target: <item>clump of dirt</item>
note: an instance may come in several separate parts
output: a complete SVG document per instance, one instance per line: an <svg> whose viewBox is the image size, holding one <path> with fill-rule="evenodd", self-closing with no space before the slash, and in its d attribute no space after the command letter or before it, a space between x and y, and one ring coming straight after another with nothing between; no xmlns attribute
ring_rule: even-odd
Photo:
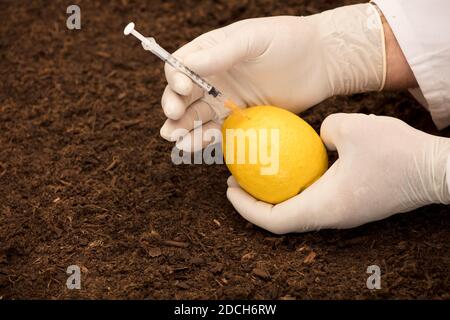
<svg viewBox="0 0 450 320"><path fill-rule="evenodd" d="M355 1L210 1L150 1L131 4L127 1L79 1L82 14L82 30L69 30L65 27L67 2L29 1L0 2L0 75L0 295L3 299L26 298L74 298L197 299L242 298L259 299L358 298L449 298L450 215L448 207L435 205L352 230L316 232L298 235L275 236L249 224L236 213L225 197L227 173L225 166L173 165L170 160L171 144L159 137L159 129L165 119L159 104L164 85L162 64L121 33L128 21L135 21L143 32L154 34L162 45L172 50L206 31L246 18L273 15L306 15ZM373 93L330 99L302 115L316 130L327 115L336 112L361 112L395 116L428 133L450 136L449 129L437 133L428 113L405 92L397 93ZM382 269L382 290L366 289L367 266L377 264ZM68 290L66 268L76 264L81 268L82 290Z"/></svg>

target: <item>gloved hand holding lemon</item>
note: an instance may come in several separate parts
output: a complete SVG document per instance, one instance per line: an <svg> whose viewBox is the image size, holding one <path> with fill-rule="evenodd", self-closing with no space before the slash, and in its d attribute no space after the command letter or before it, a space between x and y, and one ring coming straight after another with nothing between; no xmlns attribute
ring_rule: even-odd
<svg viewBox="0 0 450 320"><path fill-rule="evenodd" d="M296 113L303 111L333 95L378 90L384 85L384 57L381 20L375 8L369 3L340 8L307 17L275 17L244 20L204 34L180 48L173 54L200 76L205 77L241 106L275 105ZM244 189L257 198L272 203L279 203L300 192L322 175L327 167L326 152L319 137L310 126L293 114L273 107L254 107L242 112L252 114L246 120L233 115L224 123L223 129L241 127L245 129L254 128L279 129L279 170L275 175L260 174L261 163L227 164L230 170ZM201 120L205 129L221 127L211 120L214 114L209 107L214 104L202 90L194 85L189 78L178 72L167 64L165 70L168 83L162 98L162 107L168 118L161 129L161 135L168 140L175 141L179 138L173 133L179 128L187 129L193 141L193 120ZM255 143L259 151L271 146ZM367 29L368 16L375 22Z"/></svg>
<svg viewBox="0 0 450 320"><path fill-rule="evenodd" d="M223 140L223 151L225 162L240 186L251 195L260 200L274 204L282 202L294 196L306 188L319 178L327 170L328 162L326 150L320 138L313 128L298 116L286 110L271 106L256 106L237 112L233 112L225 121L222 128Z"/></svg>

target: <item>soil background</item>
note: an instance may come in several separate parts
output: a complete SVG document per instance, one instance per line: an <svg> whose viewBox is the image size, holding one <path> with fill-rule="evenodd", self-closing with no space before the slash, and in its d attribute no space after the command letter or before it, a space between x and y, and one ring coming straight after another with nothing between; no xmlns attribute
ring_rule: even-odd
<svg viewBox="0 0 450 320"><path fill-rule="evenodd" d="M224 298L279 299L450 298L450 222L449 207L434 205L351 230L332 230L283 236L276 236L245 222L228 202L225 195L228 172L224 165L173 165L170 160L172 145L158 135L164 119L159 100L165 84L162 63L142 49L135 40L123 36L123 26L133 20L142 32L154 35L163 46L172 51L202 33L244 18L277 15L307 15L357 1L248 1L76 1L81 8L82 30L67 30L66 25L68 1L2 1L0 6L0 298L91 299L220 299ZM363 94L329 99L301 116L318 130L326 115L337 112L359 112L395 116L423 131L449 137L450 130L437 131L428 113L407 92ZM366 289L366 267L379 264L382 272L382 290ZM82 290L66 289L66 268L77 264L81 269Z"/></svg>

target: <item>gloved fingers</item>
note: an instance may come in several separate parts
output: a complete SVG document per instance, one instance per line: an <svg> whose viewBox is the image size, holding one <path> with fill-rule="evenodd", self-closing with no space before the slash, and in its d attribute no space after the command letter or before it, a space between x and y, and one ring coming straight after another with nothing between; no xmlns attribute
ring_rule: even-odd
<svg viewBox="0 0 450 320"><path fill-rule="evenodd" d="M209 41L208 45L201 49L186 55L185 60L186 65L201 76L209 76L218 74L227 71L236 64L249 57L249 41L248 34L244 32L239 32L235 31L225 35L225 32L217 32L216 39L212 38L212 34L201 40L204 42Z"/></svg>
<svg viewBox="0 0 450 320"><path fill-rule="evenodd" d="M334 228L338 227L341 220L341 208L343 210L341 188L339 182L339 159L325 172L325 174L314 183L299 194L275 206L272 211L274 217L281 219L288 220L290 231L301 232L315 231L326 228Z"/></svg>
<svg viewBox="0 0 450 320"><path fill-rule="evenodd" d="M286 201L274 206L265 202L259 201L251 196L239 187L233 178L229 178L228 183L227 197L234 207L241 215L246 220L256 225L273 233L280 234L292 232L304 232L311 231L338 226L341 218L339 212L336 208L339 204L339 200L336 196L338 160L319 180L298 195Z"/></svg>
<svg viewBox="0 0 450 320"><path fill-rule="evenodd" d="M284 229L280 230L274 227L272 211L273 205L265 202L259 201L250 195L238 186L232 183L233 187L229 186L227 190L227 197L233 206L236 210L243 218L252 223L262 228L274 233L283 233ZM285 224L287 227L288 223L286 220Z"/></svg>
<svg viewBox="0 0 450 320"><path fill-rule="evenodd" d="M168 86L174 91L179 94L183 96L188 96L192 91L194 85L191 79L189 78L185 75L177 71L173 71L171 75L166 78L168 83Z"/></svg>
<svg viewBox="0 0 450 320"><path fill-rule="evenodd" d="M215 46L222 41L225 36L225 34L222 29L217 29L202 35L190 42L186 44L173 53L174 58L175 57L188 67L192 69L192 68L186 58L187 57L211 48ZM184 96L188 96L196 86L188 77L178 71L167 63L165 65L165 74L170 88L177 93Z"/></svg>
<svg viewBox="0 0 450 320"><path fill-rule="evenodd" d="M186 110L190 104L202 97L204 93L201 89L197 87L193 89L189 95L185 96L180 95L173 91L169 85L166 87L162 96L161 103L164 113L169 119L177 120L181 118Z"/></svg>
<svg viewBox="0 0 450 320"><path fill-rule="evenodd" d="M235 178L231 174L227 180L227 183L228 187L239 187L239 185Z"/></svg>
<svg viewBox="0 0 450 320"><path fill-rule="evenodd" d="M246 220L264 229L276 234L283 234L295 231L292 227L296 219L295 215L295 211L289 210L282 212L276 208L278 205L273 205L256 199L242 189L239 185L234 177L230 176L227 181L228 186L227 193L227 197L238 213Z"/></svg>
<svg viewBox="0 0 450 320"><path fill-rule="evenodd" d="M178 140L187 133L194 129L194 126L198 126L197 122L206 123L213 119L215 114L207 102L203 100L198 100L192 104L180 118L176 120L171 119L167 119L160 131L161 136L165 139L169 141L176 141ZM184 129L184 134L182 130L176 130L179 129Z"/></svg>
<svg viewBox="0 0 450 320"><path fill-rule="evenodd" d="M212 121L210 121L205 124L192 130L187 134L182 137L176 144L176 146L179 150L183 150L185 152L191 152L191 153L200 151L204 148L211 144L220 143L222 138L220 125Z"/></svg>
<svg viewBox="0 0 450 320"><path fill-rule="evenodd" d="M165 73L166 78L169 86L173 91L183 96L187 96L191 94L192 90L194 87L192 80L171 66L167 62L164 67ZM184 58L191 53L201 49L195 41L191 41L191 42L183 46L173 53L173 56L184 63Z"/></svg>

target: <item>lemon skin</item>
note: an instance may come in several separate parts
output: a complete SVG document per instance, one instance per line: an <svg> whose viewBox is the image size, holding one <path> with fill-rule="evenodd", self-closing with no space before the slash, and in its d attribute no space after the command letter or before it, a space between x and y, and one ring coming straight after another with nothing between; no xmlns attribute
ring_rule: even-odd
<svg viewBox="0 0 450 320"><path fill-rule="evenodd" d="M224 122L222 127L223 143L223 152L226 165L241 187L252 196L265 202L276 204L295 196L317 180L328 169L328 159L326 150L322 141L314 129L306 122L296 115L284 109L272 106L256 106L245 109L240 112L233 112ZM229 130L241 129L246 130L251 129L257 132L264 128L268 132L267 139L252 139L245 136L245 160L243 164L237 161L238 147L238 139L231 135L227 136L227 132L233 132ZM273 163L278 162L278 167L275 174L263 174L262 168L268 168L267 157L263 163L259 156L256 161L250 161L249 153L255 151L255 146L250 146L249 143L255 143L259 154L260 148L265 148L267 155L276 155L278 150L278 157L274 157ZM227 142L227 138L234 140L228 149L235 153L227 159ZM278 138L272 141L270 133L272 129L278 129ZM273 142L278 139L278 143Z"/></svg>

